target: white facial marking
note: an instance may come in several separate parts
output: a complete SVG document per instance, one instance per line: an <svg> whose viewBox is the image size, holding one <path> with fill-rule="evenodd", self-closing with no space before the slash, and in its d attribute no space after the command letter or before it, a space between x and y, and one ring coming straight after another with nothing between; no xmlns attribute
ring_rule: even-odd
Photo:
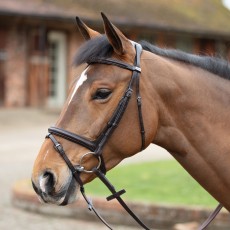
<svg viewBox="0 0 230 230"><path fill-rule="evenodd" d="M43 193L45 193L45 186L47 182L48 178L49 179L48 175L47 177L44 177L40 178L39 185L40 183L40 187Z"/></svg>
<svg viewBox="0 0 230 230"><path fill-rule="evenodd" d="M44 162L46 158L49 152L49 151L48 149L43 159Z"/></svg>
<svg viewBox="0 0 230 230"><path fill-rule="evenodd" d="M78 81L77 82L73 92L68 103L69 105L70 103L71 102L79 87L87 80L87 75L86 73L88 69L87 67L82 73Z"/></svg>

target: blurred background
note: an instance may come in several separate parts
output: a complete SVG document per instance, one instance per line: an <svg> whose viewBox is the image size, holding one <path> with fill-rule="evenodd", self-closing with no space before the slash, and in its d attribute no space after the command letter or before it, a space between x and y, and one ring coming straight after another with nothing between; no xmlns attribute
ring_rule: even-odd
<svg viewBox="0 0 230 230"><path fill-rule="evenodd" d="M146 0L46 0L0 0L0 147L0 229L68 229L91 229L97 229L97 224L78 221L71 219L59 218L31 212L26 212L13 206L12 189L17 181L25 178L29 180L34 161L49 126L55 123L61 108L67 96L69 86L76 75L76 71L72 66L72 60L76 51L83 41L75 23L75 16L79 16L84 22L92 28L103 33L103 27L100 12L103 11L116 26L121 29L128 38L135 41L146 40L158 46L162 47L179 49L188 52L203 55L213 55L230 60L230 1L226 0ZM146 150L122 164L131 164L143 161L154 161L172 158L165 150L152 146ZM128 229L128 227L120 226L115 229ZM20 189L20 182L16 189ZM99 223L98 228L103 229Z"/></svg>
<svg viewBox="0 0 230 230"><path fill-rule="evenodd" d="M65 100L68 87L73 77L71 62L76 50L82 42L82 38L75 24L75 15L80 16L89 26L103 33L103 27L100 12L104 11L113 23L119 27L130 39L137 41L144 39L161 47L167 47L179 49L192 53L201 54L216 55L230 59L230 22L230 12L223 4L222 0L174 0L170 1L164 0L159 1L139 0L104 0L98 1L81 0L0 0L0 101L0 105L4 107L38 107L60 108Z"/></svg>

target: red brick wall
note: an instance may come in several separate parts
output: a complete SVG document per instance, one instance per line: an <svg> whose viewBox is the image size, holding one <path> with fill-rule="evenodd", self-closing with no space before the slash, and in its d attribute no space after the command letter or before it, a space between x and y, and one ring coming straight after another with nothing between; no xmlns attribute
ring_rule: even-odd
<svg viewBox="0 0 230 230"><path fill-rule="evenodd" d="M6 53L6 60L4 60L4 77L5 75L4 82L5 87L4 92L4 106L9 107L20 107L28 105L32 105L30 98L31 93L29 90L30 86L29 81L29 40L30 38L28 30L25 25L20 26L16 25L14 27L10 27L7 32L6 41L6 45L5 49ZM65 30L67 34L67 74L66 79L68 83L66 89L67 91L74 78L79 75L83 68L73 68L72 63L73 58L76 51L79 46L84 42L80 34L77 29L72 27ZM214 51L214 43L215 42L211 41L203 47L201 47L200 41L197 39L194 45L194 53L200 53L208 50L211 55ZM159 46L166 44L164 40L164 34L157 35L156 42ZM175 41L173 39L169 39L168 43L172 46ZM136 34L130 32L130 36L135 40ZM229 45L228 48L228 59L230 56ZM52 28L52 26L47 26L48 29ZM41 105L41 103L37 103L37 105ZM60 30L57 27L56 30ZM0 41L1 43L1 36Z"/></svg>
<svg viewBox="0 0 230 230"><path fill-rule="evenodd" d="M29 89L31 88L29 82L29 65L30 57L29 48L30 40L29 32L24 28L20 26L16 27L16 26L9 29L7 36L7 40L5 49L7 54L7 58L4 63L5 75L6 76L5 83L5 89L4 106L9 107L22 107L27 105L31 105L30 100L31 93ZM78 75L81 70L73 68L72 64L73 58L78 47L82 44L83 40L80 34L77 29L67 33L67 74L66 78L68 83L66 91L68 91L69 86L74 78ZM41 105L41 103L37 103L37 105ZM37 90L42 90L41 88Z"/></svg>
<svg viewBox="0 0 230 230"><path fill-rule="evenodd" d="M1 107L4 103L5 91L5 67L6 51L5 52L6 43L8 32L7 28L1 27L0 28L0 105Z"/></svg>
<svg viewBox="0 0 230 230"><path fill-rule="evenodd" d="M5 103L4 103L6 107L11 107L24 106L26 105L27 83L27 45L26 30L22 28L14 27L9 30L6 46L7 59L5 63L5 73L6 77L5 82Z"/></svg>
<svg viewBox="0 0 230 230"><path fill-rule="evenodd" d="M73 80L74 79L79 75L82 70L82 68L76 68L71 64L73 63L73 59L77 51L77 50L81 44L83 44L84 41L81 35L78 31L76 27L76 30L75 30L68 34L67 47L68 45L67 55L68 55L67 59L67 63L68 85L69 85L69 87Z"/></svg>

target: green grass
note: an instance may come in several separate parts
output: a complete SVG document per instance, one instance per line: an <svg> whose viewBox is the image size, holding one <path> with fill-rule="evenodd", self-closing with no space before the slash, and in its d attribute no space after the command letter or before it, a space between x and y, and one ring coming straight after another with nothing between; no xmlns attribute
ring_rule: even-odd
<svg viewBox="0 0 230 230"><path fill-rule="evenodd" d="M107 177L116 188L117 190L125 188L127 192L123 197L126 200L151 202L156 203L186 205L195 205L213 207L217 205L217 202L174 160L169 160L165 161L151 162L146 163L118 166L107 173ZM107 197L110 193L104 185L97 178L86 186L87 192L93 195Z"/></svg>

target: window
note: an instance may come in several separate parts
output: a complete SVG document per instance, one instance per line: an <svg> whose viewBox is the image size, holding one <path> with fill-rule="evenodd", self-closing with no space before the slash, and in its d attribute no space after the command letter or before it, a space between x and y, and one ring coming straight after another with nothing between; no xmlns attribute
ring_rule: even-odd
<svg viewBox="0 0 230 230"><path fill-rule="evenodd" d="M49 96L51 97L55 97L57 92L56 93L57 83L57 77L58 65L57 61L58 49L58 43L56 41L52 41L50 42L49 51L50 68L49 87Z"/></svg>

